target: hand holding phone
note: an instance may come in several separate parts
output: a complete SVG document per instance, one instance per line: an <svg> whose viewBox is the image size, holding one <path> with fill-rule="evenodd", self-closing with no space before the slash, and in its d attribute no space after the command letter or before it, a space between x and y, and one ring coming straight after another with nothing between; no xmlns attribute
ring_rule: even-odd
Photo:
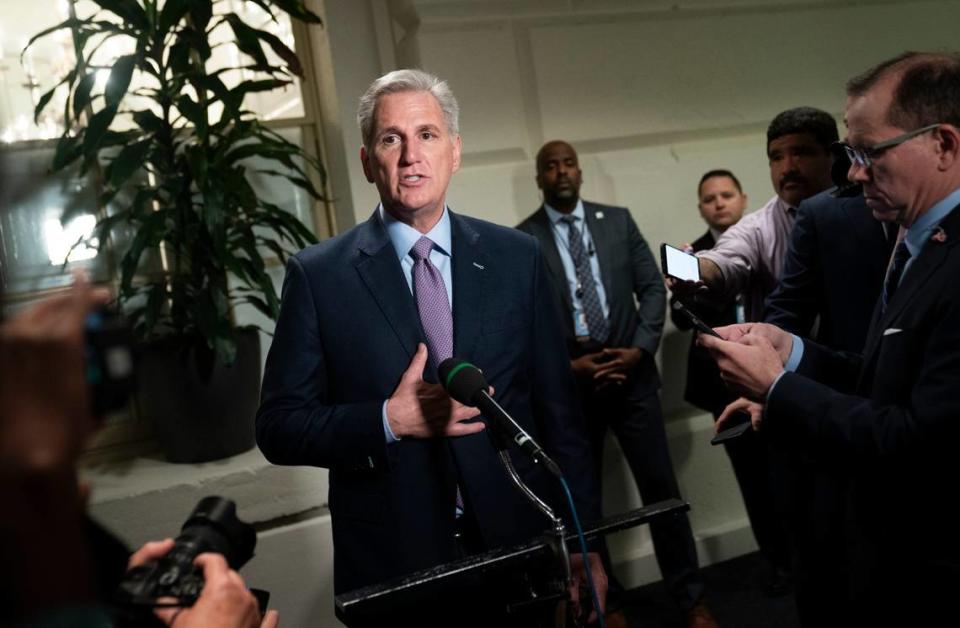
<svg viewBox="0 0 960 628"><path fill-rule="evenodd" d="M677 248L662 242L661 247L661 265L664 274L677 280L697 283L701 281L699 266L699 260L696 256Z"/></svg>
<svg viewBox="0 0 960 628"><path fill-rule="evenodd" d="M739 437L751 429L752 423L750 415L745 412L737 412L736 417L743 420L735 423L731 426L727 427L716 434L710 441L711 445L717 445Z"/></svg>
<svg viewBox="0 0 960 628"><path fill-rule="evenodd" d="M673 309L686 316L691 323L699 332L722 339L722 337L712 328L705 323L695 315L679 300L675 300L672 304Z"/></svg>

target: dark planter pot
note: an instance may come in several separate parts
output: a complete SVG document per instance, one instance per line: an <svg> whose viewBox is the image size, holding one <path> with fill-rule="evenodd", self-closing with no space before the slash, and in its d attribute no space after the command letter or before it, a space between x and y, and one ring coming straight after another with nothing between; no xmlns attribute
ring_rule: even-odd
<svg viewBox="0 0 960 628"><path fill-rule="evenodd" d="M138 372L137 400L140 416L152 422L155 435L167 460L177 463L197 463L225 458L251 449L255 444L254 421L259 401L260 373L260 347L258 329L242 329L238 334L236 363L228 367L215 360L209 380L204 381L199 372L194 350L178 343L166 342L147 345L142 352Z"/></svg>

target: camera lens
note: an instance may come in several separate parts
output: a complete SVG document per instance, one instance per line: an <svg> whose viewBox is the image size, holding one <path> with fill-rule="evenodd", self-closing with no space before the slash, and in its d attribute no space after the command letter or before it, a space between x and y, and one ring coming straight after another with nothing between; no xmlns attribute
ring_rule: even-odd
<svg viewBox="0 0 960 628"><path fill-rule="evenodd" d="M220 553L225 557L231 568L237 570L252 557L256 541L256 534L253 526L239 520L236 515L236 507L233 501L221 497L211 496L201 500L182 527L181 535L177 538L176 545L189 547L188 553L192 553L191 562L199 553L208 552Z"/></svg>

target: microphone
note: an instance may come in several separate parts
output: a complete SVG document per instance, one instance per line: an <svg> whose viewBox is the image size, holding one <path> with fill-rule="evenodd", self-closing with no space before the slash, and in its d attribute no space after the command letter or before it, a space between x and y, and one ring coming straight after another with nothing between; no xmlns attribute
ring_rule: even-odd
<svg viewBox="0 0 960 628"><path fill-rule="evenodd" d="M465 405L478 408L495 432L494 445L499 450L505 449L505 439L512 440L537 463L543 464L555 477L562 478L562 473L559 468L525 430L516 423L509 415L487 392L489 386L479 368L455 356L442 361L438 368L441 384L452 398Z"/></svg>

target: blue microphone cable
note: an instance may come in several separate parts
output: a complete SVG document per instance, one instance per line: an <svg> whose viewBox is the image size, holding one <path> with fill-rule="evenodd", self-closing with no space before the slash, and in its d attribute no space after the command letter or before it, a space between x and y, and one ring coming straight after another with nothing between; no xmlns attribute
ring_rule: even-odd
<svg viewBox="0 0 960 628"><path fill-rule="evenodd" d="M567 483L564 477L560 476L560 481L564 489L569 504L580 545L588 585L592 598L593 605L597 613L597 618L600 628L604 628L605 624L605 618L600 606L598 597L593 579L591 567L588 556L588 551L585 538L571 493Z"/></svg>

